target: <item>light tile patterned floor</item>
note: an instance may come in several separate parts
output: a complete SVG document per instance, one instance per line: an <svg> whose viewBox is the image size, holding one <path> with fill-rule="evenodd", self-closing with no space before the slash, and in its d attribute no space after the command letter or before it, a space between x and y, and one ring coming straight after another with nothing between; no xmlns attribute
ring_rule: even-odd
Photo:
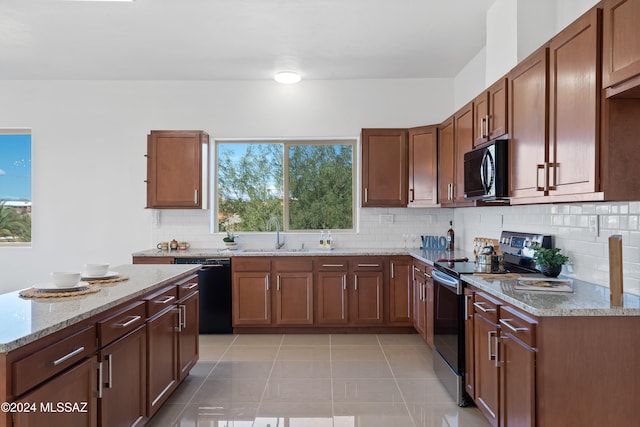
<svg viewBox="0 0 640 427"><path fill-rule="evenodd" d="M435 377L432 368L433 352L418 335L361 335L351 334L329 335L200 335L200 360L191 373L150 422L149 426L269 427L488 427L487 423L476 407L461 408L456 405Z"/></svg>

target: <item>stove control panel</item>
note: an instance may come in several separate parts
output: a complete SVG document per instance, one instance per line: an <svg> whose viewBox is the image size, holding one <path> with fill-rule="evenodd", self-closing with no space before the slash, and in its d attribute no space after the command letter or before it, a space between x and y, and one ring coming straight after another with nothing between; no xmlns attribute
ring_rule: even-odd
<svg viewBox="0 0 640 427"><path fill-rule="evenodd" d="M521 257L532 258L536 247L552 248L552 237L548 235L544 235L540 234L519 232L506 231L502 231L499 241L499 248L501 252Z"/></svg>

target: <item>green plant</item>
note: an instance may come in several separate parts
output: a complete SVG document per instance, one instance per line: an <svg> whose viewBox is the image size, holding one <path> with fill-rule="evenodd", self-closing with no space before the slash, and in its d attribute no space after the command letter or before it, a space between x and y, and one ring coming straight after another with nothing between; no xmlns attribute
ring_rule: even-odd
<svg viewBox="0 0 640 427"><path fill-rule="evenodd" d="M535 249L534 255L534 259L537 266L542 267L559 267L565 264L569 259L568 257L560 253L561 249L559 248L550 248L550 249L539 247Z"/></svg>

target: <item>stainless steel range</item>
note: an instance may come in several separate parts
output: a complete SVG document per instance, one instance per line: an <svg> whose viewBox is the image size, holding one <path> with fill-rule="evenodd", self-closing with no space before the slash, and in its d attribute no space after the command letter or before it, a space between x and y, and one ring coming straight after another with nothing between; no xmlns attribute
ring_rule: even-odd
<svg viewBox="0 0 640 427"><path fill-rule="evenodd" d="M473 402L464 389L465 352L464 315L464 283L461 279L462 274L472 274L478 272L486 273L486 269L474 262L444 260L435 262L432 275L434 280L434 309L433 313L434 335L434 345L437 353L434 359L434 369L440 380L459 406L465 406ZM501 273L517 272L538 273L533 259L533 253L536 246L552 247L551 237L541 234L503 231L499 240L499 249L503 256L502 263L490 272Z"/></svg>

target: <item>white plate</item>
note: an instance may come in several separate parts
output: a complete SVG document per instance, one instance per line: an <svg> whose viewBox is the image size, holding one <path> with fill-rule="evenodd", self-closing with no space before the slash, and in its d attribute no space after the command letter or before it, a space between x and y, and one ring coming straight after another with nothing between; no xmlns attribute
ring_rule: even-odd
<svg viewBox="0 0 640 427"><path fill-rule="evenodd" d="M93 275L88 275L84 273L82 274L81 279L84 280L92 280L109 279L117 277L120 273L113 271L109 271L104 275L95 276Z"/></svg>
<svg viewBox="0 0 640 427"><path fill-rule="evenodd" d="M77 285L68 287L59 287L52 283L47 283L34 285L33 287L36 291L47 292L64 292L77 291L85 289L89 286L89 283L84 282L80 281Z"/></svg>

